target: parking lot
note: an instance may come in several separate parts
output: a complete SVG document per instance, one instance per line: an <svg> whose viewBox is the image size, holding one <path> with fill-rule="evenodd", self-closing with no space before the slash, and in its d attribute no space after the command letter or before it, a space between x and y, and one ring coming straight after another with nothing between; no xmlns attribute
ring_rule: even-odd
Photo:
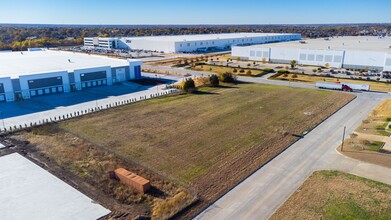
<svg viewBox="0 0 391 220"><path fill-rule="evenodd" d="M4 128L24 126L33 123L38 123L51 118L58 118L65 115L73 114L78 111L85 111L90 109L101 108L107 108L108 105L115 105L115 103L120 103L131 100L138 101L141 99L150 98L158 93L169 92L165 90L166 86L179 80L183 77L178 76L164 75L159 75L159 80L165 80L165 84L155 86L151 85L142 85L131 82L126 82L109 86L95 87L75 92L49 95L41 96L22 101L10 102L0 102L0 129L3 130ZM155 75L144 73L142 75L154 78Z"/></svg>

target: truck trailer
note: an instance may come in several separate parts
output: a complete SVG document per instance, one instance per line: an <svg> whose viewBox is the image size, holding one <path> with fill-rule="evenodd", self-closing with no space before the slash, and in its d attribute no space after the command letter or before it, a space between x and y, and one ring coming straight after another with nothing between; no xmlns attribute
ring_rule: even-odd
<svg viewBox="0 0 391 220"><path fill-rule="evenodd" d="M370 89L370 85L368 84L362 84L346 83L341 83L348 86L354 90L365 91L369 91Z"/></svg>
<svg viewBox="0 0 391 220"><path fill-rule="evenodd" d="M353 90L352 88L347 85L338 83L332 83L320 82L316 82L316 84L315 86L322 89L325 89L338 90L352 92Z"/></svg>

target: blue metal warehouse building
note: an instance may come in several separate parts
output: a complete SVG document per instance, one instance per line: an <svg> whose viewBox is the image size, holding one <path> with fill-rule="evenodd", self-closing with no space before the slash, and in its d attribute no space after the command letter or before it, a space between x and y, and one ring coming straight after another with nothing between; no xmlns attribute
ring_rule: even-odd
<svg viewBox="0 0 391 220"><path fill-rule="evenodd" d="M46 95L56 93L63 93L83 90L91 87L111 85L111 84L133 79L141 78L141 66L142 62L139 60L124 60L84 54L58 51L49 51L22 52L8 52L0 53L0 102L4 101L8 102L18 100L30 99L35 96Z"/></svg>

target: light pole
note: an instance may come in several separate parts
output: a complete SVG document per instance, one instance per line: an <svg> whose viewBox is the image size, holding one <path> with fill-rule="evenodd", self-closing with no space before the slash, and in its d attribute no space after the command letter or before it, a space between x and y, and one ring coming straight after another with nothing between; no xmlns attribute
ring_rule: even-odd
<svg viewBox="0 0 391 220"><path fill-rule="evenodd" d="M341 152L343 151L344 141L346 129L346 126L344 126L343 135L342 139Z"/></svg>

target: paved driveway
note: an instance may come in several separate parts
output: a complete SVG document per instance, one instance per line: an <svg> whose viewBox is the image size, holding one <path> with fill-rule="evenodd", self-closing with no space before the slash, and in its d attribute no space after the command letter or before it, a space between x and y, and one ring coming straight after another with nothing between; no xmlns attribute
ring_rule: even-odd
<svg viewBox="0 0 391 220"><path fill-rule="evenodd" d="M125 83L99 87L91 88L82 91L67 93L50 95L38 97L18 102L0 103L0 129L3 130L3 121L6 128L13 127L38 122L48 119L74 113L78 111L85 111L92 108L101 107L105 108L107 105L131 99L139 101L141 97L145 97L150 98L150 95L165 92L166 85L152 86L143 86L133 83L125 82ZM159 75L159 78L163 78L166 79L168 84L181 80L184 77L168 75ZM146 74L143 76L155 77L155 74Z"/></svg>

